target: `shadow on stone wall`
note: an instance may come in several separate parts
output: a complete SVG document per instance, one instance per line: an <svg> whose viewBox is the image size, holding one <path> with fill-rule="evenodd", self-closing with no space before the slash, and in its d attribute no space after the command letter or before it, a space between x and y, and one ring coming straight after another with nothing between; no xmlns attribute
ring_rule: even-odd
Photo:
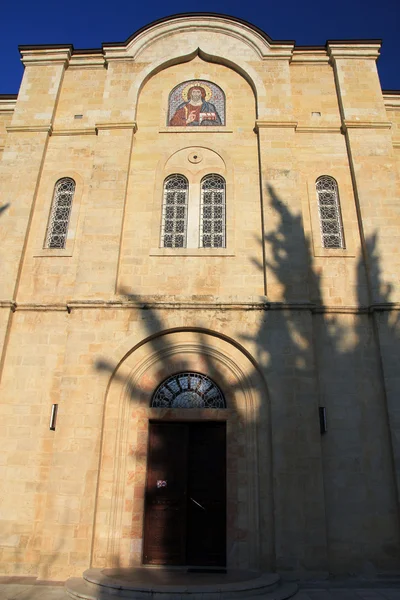
<svg viewBox="0 0 400 600"><path fill-rule="evenodd" d="M311 570L360 573L372 566L373 570L396 569L400 557L399 546L398 502L394 473L392 441L388 423L386 398L374 311L366 302L367 277L363 255L358 257L356 283L359 293L357 307L337 307L336 311L330 311L323 301L321 274L316 267L309 240L305 238L302 218L289 210L289 202L283 201L269 185L266 192L278 219L277 227L259 242L266 245L266 264L252 259L259 269L271 273L282 289L282 303L273 305L267 299L261 310L258 333L253 337L243 330L238 343L256 349L254 357L270 389L273 445L274 504L277 530L275 540L276 569L281 570ZM390 305L391 287L380 283L380 269L376 235L365 242L370 259L369 272L374 278L374 287L380 290L381 304ZM385 343L398 358L399 336L399 313L381 311L381 326L385 331ZM149 338L167 329L157 310L142 306L147 311L144 320ZM98 359L95 370L118 378L118 364ZM326 406L328 432L320 438L319 406ZM294 281L306 291L304 302L296 307L293 302ZM143 297L126 294L122 287L118 294L136 303L143 302ZM316 498L318 468L321 472L322 495ZM328 540L328 554L324 547L316 548L317 541L323 542L325 534ZM297 541L292 552L288 551L287 542L291 537ZM177 371L185 371L184 359L178 357ZM288 499L288 491L297 487L300 493ZM283 389L296 391L282 398L278 396ZM160 337L154 344L154 350L160 351ZM196 329L196 314L193 310L192 326ZM209 371L216 368L209 356ZM306 262L299 258L299 252L306 254ZM298 245L303 238L305 247L299 250ZM310 553L306 548L309 543L315 547ZM204 342L199 331L199 345ZM137 390L130 389L133 399ZM286 378L283 387L279 377ZM303 547L301 555L295 549ZM298 264L299 272L292 270Z"/></svg>
<svg viewBox="0 0 400 600"><path fill-rule="evenodd" d="M9 208L10 205L11 204L7 203L1 206L0 207L0 214L1 214L6 210Z"/></svg>

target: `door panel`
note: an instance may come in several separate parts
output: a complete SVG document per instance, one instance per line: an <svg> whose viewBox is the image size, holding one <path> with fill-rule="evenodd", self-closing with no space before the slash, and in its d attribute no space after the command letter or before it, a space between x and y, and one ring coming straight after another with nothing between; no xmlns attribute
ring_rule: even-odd
<svg viewBox="0 0 400 600"><path fill-rule="evenodd" d="M150 423L149 439L148 474L147 474L145 523L144 528L144 562L150 564L184 564L185 560L186 521L187 453L187 427L182 424L166 424Z"/></svg>
<svg viewBox="0 0 400 600"><path fill-rule="evenodd" d="M225 450L226 444L225 423L210 423L191 424L189 433L188 456L188 494L187 517L187 565L226 566L226 477Z"/></svg>
<svg viewBox="0 0 400 600"><path fill-rule="evenodd" d="M145 501L144 562L149 564L213 566L226 566L226 436L225 423L202 422L204 423L150 423L147 484Z"/></svg>

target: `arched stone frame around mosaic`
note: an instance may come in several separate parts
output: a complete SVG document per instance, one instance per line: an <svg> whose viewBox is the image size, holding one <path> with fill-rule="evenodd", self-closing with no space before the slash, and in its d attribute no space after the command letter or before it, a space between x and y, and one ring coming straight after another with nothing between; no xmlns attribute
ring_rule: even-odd
<svg viewBox="0 0 400 600"><path fill-rule="evenodd" d="M97 496L91 565L95 567L141 565L143 506L144 480L146 469L148 420L173 420L200 419L227 420L228 435L239 436L237 444L242 448L241 477L247 482L239 495L238 484L233 481L238 474L233 475L228 468L228 525L227 548L228 567L274 569L274 555L271 429L268 395L264 380L251 356L240 346L225 336L209 330L181 329L166 331L145 340L126 352L110 379L105 402L104 427L102 436L101 463ZM150 399L155 389L168 374L184 370L188 367L211 377L221 389L231 409L204 410L192 409L150 409ZM231 452L235 451L234 443L228 443L228 463ZM141 478L139 483L129 484L129 476ZM133 499L135 515L129 506L139 488L139 498ZM263 514L261 519L259 502L263 497ZM258 444L259 428L262 428L262 443ZM139 424L132 424L136 418Z"/></svg>
<svg viewBox="0 0 400 600"><path fill-rule="evenodd" d="M167 111L167 115L166 126L169 126L170 121L178 107L184 100L183 96L177 106L172 109L171 104L172 100L172 96L179 87L183 86L183 89L190 86L196 87L197 82L200 87L203 82L207 86L211 85L217 89L222 95L222 105L220 109L215 103L212 95L209 101L213 104L215 104L218 114L221 120L221 125L224 126L226 125L226 96L223 88L219 86L216 82L205 80L200 78L198 79L191 79L183 81L174 86L169 92L168 96Z"/></svg>
<svg viewBox="0 0 400 600"><path fill-rule="evenodd" d="M220 64L233 70L243 77L249 84L254 94L255 100L255 119L261 118L266 104L267 93L263 81L254 68L248 63L237 58L233 61L222 53L217 56L208 54L198 48L188 55L177 54L172 52L169 60L158 60L145 67L134 79L128 95L131 100L133 115L133 120L137 121L137 111L139 103L139 96L144 86L151 77L166 69L175 65L191 61L197 56L208 62ZM160 123L160 126L165 126L167 110ZM226 104L229 104L229 97L224 89ZM228 120L224 125L229 125Z"/></svg>

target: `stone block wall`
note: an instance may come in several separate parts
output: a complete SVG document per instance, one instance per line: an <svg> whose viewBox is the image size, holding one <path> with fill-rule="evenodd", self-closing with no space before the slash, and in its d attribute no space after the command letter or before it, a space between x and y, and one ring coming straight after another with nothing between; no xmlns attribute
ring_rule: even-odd
<svg viewBox="0 0 400 600"><path fill-rule="evenodd" d="M400 422L396 405L400 383L396 370L399 340L399 94L382 94L375 66L377 43L332 43L326 48L297 48L288 42L273 44L249 26L223 17L192 18L152 26L123 45L105 45L102 51L78 52L69 47L21 48L26 69L18 99L0 98L0 209L0 257L1 425L2 465L0 571L5 574L33 574L45 579L64 579L92 565L141 563L147 423L158 416L149 406L152 391L169 374L191 367L218 379L230 403L227 413L195 417L225 419L228 424L228 566L252 567L296 573L361 571L367 562L382 570L395 568L399 557L399 524ZM225 178L227 195L227 248L160 248L163 181L176 171L187 177L194 198L204 175L216 172ZM226 127L168 128L167 119L168 95L175 85L195 78L216 82L226 94ZM315 182L320 175L331 175L338 185L346 248L329 250L322 245ZM73 177L76 187L65 249L47 249L44 244L55 184L61 177ZM319 406L326 406L329 432L320 436ZM52 403L58 405L56 430L48 430ZM190 418L172 411L159 417L176 420ZM201 159L195 165L189 158L195 152Z"/></svg>

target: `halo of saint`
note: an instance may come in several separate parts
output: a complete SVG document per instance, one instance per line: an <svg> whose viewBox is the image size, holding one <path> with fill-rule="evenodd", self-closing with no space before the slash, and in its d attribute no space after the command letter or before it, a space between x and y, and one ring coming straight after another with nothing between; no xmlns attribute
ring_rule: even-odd
<svg viewBox="0 0 400 600"><path fill-rule="evenodd" d="M182 90L181 95L184 102L188 102L189 100L189 96L188 98L189 90L190 92L193 87L198 87L203 89L205 94L205 100L208 102L212 96L212 92L209 86L201 82L195 81L196 82L191 82Z"/></svg>

